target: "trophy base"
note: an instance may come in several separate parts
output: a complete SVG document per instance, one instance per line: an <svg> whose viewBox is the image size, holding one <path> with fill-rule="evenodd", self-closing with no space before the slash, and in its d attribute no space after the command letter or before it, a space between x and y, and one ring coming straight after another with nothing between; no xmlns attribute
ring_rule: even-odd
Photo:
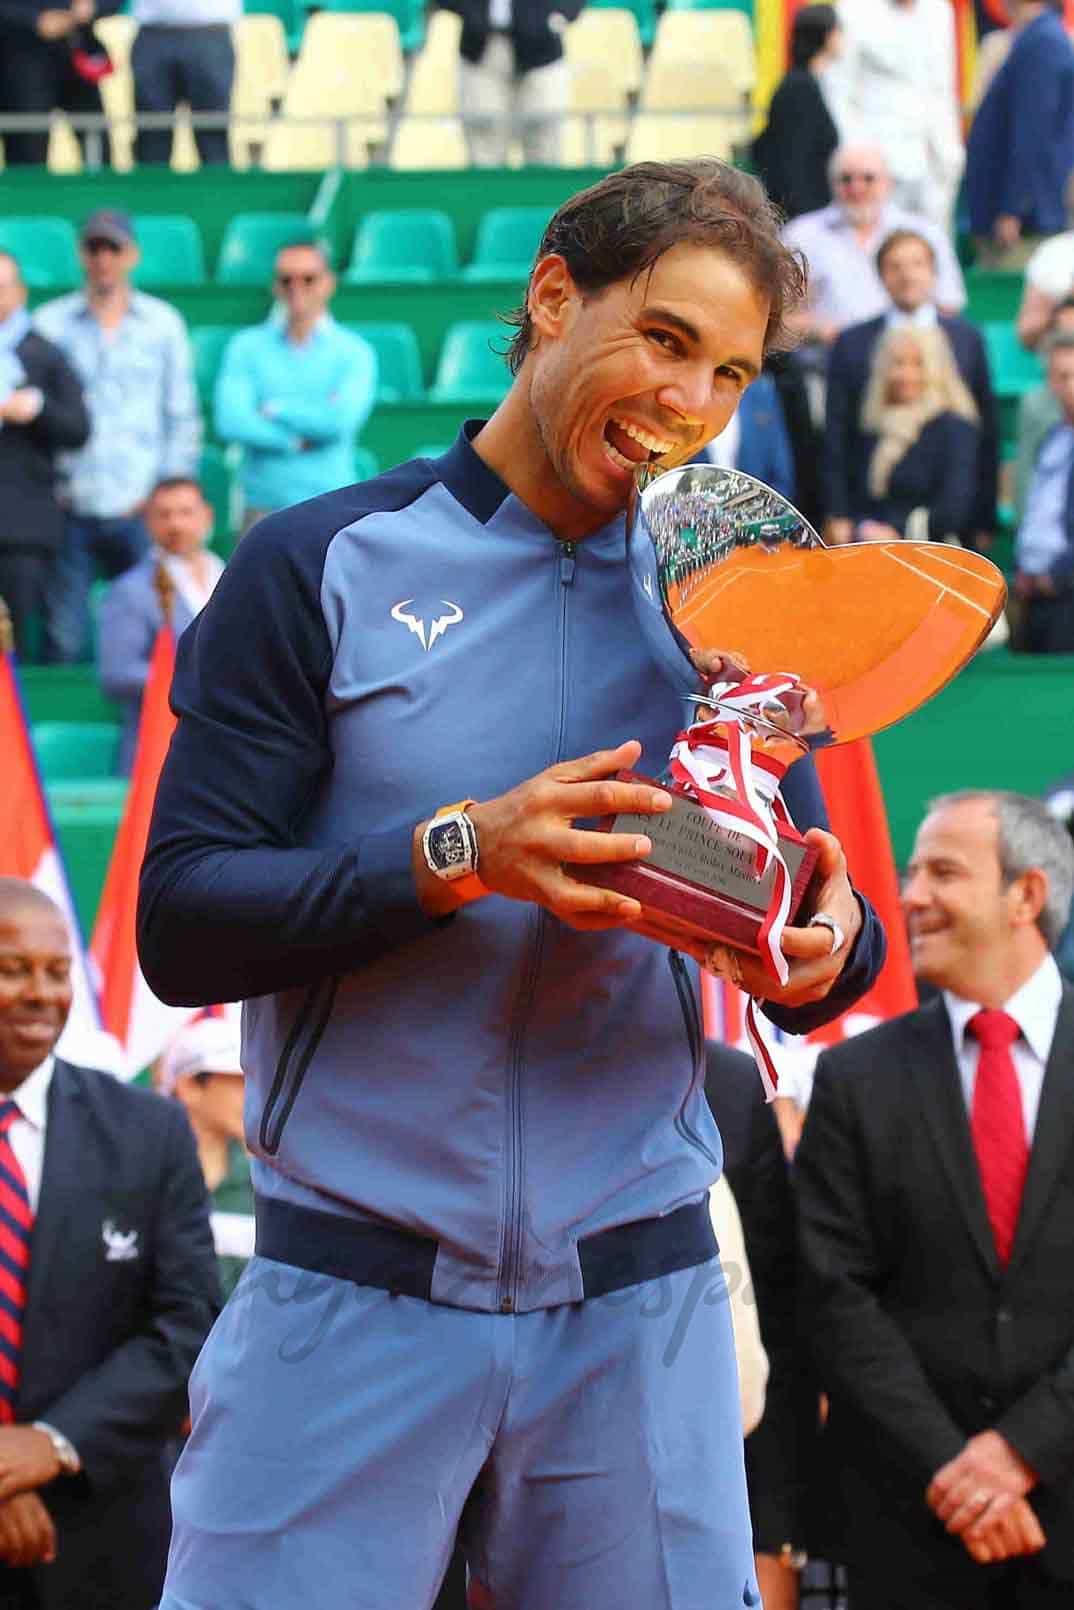
<svg viewBox="0 0 1074 1610"><path fill-rule="evenodd" d="M652 852L644 861L605 863L572 869L580 879L639 900L643 915L632 927L646 936L673 947L689 941L705 944L722 943L760 955L760 935L774 894L775 872L771 866L760 880L753 874L755 847L744 835L715 825L705 809L687 795L632 772L622 772L618 780L668 788L674 801L670 810L660 815L626 814L600 819L600 830L646 834L652 842ZM792 881L788 921L792 923L801 909L814 872L819 851L791 826L777 824L779 844Z"/></svg>

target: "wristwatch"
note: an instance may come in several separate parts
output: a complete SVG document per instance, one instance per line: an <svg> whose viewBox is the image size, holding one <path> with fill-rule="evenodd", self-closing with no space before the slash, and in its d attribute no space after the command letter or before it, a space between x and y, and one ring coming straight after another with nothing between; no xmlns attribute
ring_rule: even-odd
<svg viewBox="0 0 1074 1610"><path fill-rule="evenodd" d="M82 1462L74 1446L66 1436L55 1427L44 1421L34 1421L32 1426L46 1435L51 1442L61 1469L61 1473L68 1475L78 1474L82 1468Z"/></svg>
<svg viewBox="0 0 1074 1610"><path fill-rule="evenodd" d="M457 803L441 807L427 825L422 838L422 848L427 866L438 878L451 883L464 898L475 899L489 892L477 875L478 845L477 832L467 811L477 802L472 798Z"/></svg>

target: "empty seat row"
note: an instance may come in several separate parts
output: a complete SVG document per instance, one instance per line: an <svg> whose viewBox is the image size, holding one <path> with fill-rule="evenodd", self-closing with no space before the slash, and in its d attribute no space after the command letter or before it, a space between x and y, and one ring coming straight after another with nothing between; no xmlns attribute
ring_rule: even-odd
<svg viewBox="0 0 1074 1610"><path fill-rule="evenodd" d="M359 226L345 280L357 284L396 282L428 283L461 275L454 220L445 211L425 209L402 209L367 213ZM65 217L0 215L0 247L18 257L26 283L36 289L61 290L77 284L81 278L76 227ZM230 222L223 239L215 278L220 284L265 286L271 276L276 255L283 245L315 238L304 213L238 213ZM205 253L197 223L187 215L143 214L132 219L141 255L133 277L140 287L197 285L206 281ZM480 221L472 262L461 269L462 279L478 281L526 277L552 209L547 208L492 208ZM320 242L331 256L330 242Z"/></svg>

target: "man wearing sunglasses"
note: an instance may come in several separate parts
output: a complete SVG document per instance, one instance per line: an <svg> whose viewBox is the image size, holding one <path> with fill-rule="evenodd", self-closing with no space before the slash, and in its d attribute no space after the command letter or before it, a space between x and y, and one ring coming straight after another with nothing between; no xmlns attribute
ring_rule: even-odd
<svg viewBox="0 0 1074 1610"><path fill-rule="evenodd" d="M221 440L240 444L244 451L242 476L247 528L266 513L350 484L355 476L355 443L374 403L377 383L377 356L367 341L336 323L327 310L337 282L321 247L312 241L283 246L277 257L273 281L274 307L264 323L239 333L228 345L216 386L214 401L216 431Z"/></svg>
<svg viewBox="0 0 1074 1610"><path fill-rule="evenodd" d="M85 447L61 457L61 498L66 510L64 541L48 591L45 624L45 654L50 660L64 664L87 657L89 640L88 595L95 575L113 579L138 561L149 547L141 512L152 489L161 479L197 474L202 430L193 379L191 348L182 318L167 302L135 289L130 279L140 257L130 217L112 209L98 209L86 220L80 236L85 288L45 304L35 315L37 329L63 351L82 382L93 428Z"/></svg>

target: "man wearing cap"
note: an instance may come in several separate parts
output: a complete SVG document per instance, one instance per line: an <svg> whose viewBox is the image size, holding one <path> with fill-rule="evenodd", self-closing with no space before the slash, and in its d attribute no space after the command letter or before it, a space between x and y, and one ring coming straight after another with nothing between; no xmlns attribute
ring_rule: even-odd
<svg viewBox="0 0 1074 1610"><path fill-rule="evenodd" d="M54 1053L72 1002L68 924L50 899L25 881L0 877L0 1605L11 1610L150 1610L159 1597L169 1533L166 1450L187 1412L187 1379L219 1300L204 1185L190 1128L176 1107L157 1095L65 1061Z"/></svg>
<svg viewBox="0 0 1074 1610"><path fill-rule="evenodd" d="M162 1093L174 1096L187 1110L211 1204L211 1221L223 1295L230 1295L254 1249L254 1201L248 1160L243 1141L243 1077L240 1061L240 1036L237 1010L225 1009L225 1015L200 1017L178 1032L162 1062L160 1085Z"/></svg>
<svg viewBox="0 0 1074 1610"><path fill-rule="evenodd" d="M180 315L165 302L133 288L129 278L140 257L129 216L113 209L99 209L86 220L80 236L85 288L49 302L36 312L35 326L63 351L82 380L93 427L87 445L61 457L62 498L67 514L63 545L51 583L46 608L45 654L52 662L67 663L85 657L88 644L88 593L96 573L113 578L138 560L149 545L141 513L150 490L164 477L195 474L202 440L189 341Z"/></svg>

